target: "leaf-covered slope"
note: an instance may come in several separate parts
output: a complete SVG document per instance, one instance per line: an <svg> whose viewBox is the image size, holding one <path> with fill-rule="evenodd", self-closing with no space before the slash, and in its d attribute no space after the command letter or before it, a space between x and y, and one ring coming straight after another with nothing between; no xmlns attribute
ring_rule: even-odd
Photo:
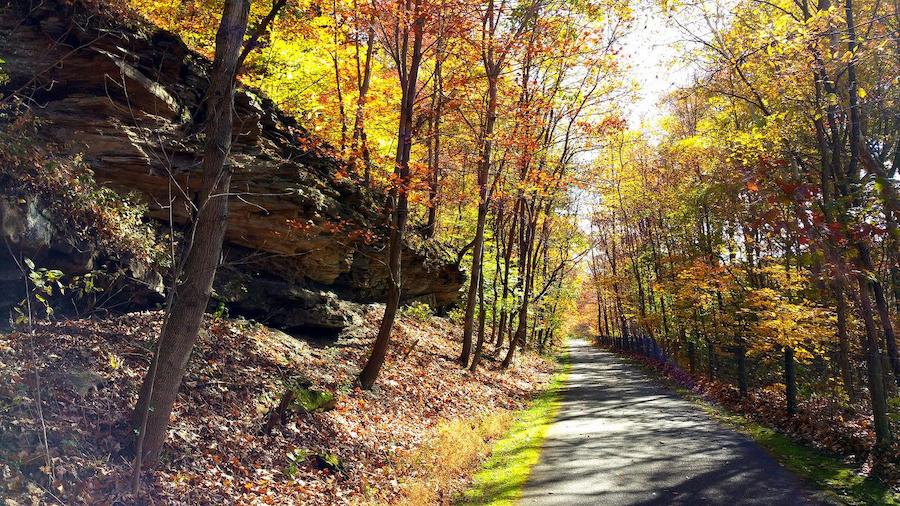
<svg viewBox="0 0 900 506"><path fill-rule="evenodd" d="M452 463L430 462L435 453L416 454L448 420L458 420L466 431L480 415L521 408L548 381L553 365L527 352L510 371L485 366L473 373L454 365L460 328L443 318L423 321L402 315L378 388L369 392L351 386L361 367L382 314L378 308L365 315L361 326L345 331L334 345L320 347L242 320L209 320L196 347L174 412L166 458L157 472L147 502L135 503L122 486L130 474L128 444L132 436L129 419L132 403L150 359L153 336L158 334L162 313L134 313L106 320L90 319L38 324L34 336L17 332L0 338L0 494L25 504L53 502L35 483L47 484L46 456L41 443L41 423L34 415L34 373L40 377L47 435L56 480L50 490L67 504L272 504L333 505L356 504L364 497L377 504L393 504L428 476L427 469ZM336 394L334 409L292 414L267 435L263 433L268 411L278 405L286 384L309 383L315 390ZM335 457L341 469L323 469L319 458Z"/></svg>

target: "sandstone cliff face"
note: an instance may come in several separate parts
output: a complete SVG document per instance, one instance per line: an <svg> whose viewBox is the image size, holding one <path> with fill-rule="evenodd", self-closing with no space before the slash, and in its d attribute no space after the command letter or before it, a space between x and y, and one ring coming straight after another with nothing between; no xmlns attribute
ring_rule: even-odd
<svg viewBox="0 0 900 506"><path fill-rule="evenodd" d="M0 89L5 94L17 91L41 124L35 141L57 146L63 153L80 154L93 170L98 181L118 190L139 192L148 204L152 218L168 220L169 202L176 223L188 220L199 183L199 141L196 125L202 120L208 61L187 49L176 36L139 23L124 27L81 3L52 0L33 5L22 0L0 9L0 53L9 82ZM387 270L383 260L383 196L373 194L351 178L335 177L341 165L323 144L266 99L245 89L236 95L235 137L231 160L234 170L225 261L215 289L234 309L283 327L341 328L351 323L342 301L375 302L385 295ZM440 307L454 302L465 277L436 245L421 245L404 251L404 297L426 299Z"/></svg>

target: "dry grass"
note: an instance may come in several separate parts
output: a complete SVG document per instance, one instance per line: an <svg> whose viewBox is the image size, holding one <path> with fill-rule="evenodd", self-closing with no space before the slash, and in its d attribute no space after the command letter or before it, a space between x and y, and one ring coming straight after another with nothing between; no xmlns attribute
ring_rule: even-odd
<svg viewBox="0 0 900 506"><path fill-rule="evenodd" d="M402 459L401 465L407 468L407 478L401 485L403 494L397 504L412 506L428 504L449 504L456 493L459 492L466 476L490 453L493 442L507 432L514 422L513 412L506 410L483 415L473 419L457 419L440 423L431 436L421 447L410 455Z"/></svg>

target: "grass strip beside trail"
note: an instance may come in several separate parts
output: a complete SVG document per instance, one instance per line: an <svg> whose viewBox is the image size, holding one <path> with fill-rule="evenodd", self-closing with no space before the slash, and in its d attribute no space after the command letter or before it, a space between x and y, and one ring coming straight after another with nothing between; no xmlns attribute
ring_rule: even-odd
<svg viewBox="0 0 900 506"><path fill-rule="evenodd" d="M533 402L529 408L518 415L508 434L495 444L491 455L473 479L473 485L458 499L457 504L469 506L482 505L512 505L521 497L522 491L533 467L538 461L547 431L558 413L560 408L561 393L571 368L568 356L568 350L564 349L558 358L559 370L555 373L548 386Z"/></svg>
<svg viewBox="0 0 900 506"><path fill-rule="evenodd" d="M656 370L621 355L616 355L636 366L706 412L713 419L746 435L763 448L782 465L803 479L814 484L828 494L843 503L851 505L900 505L900 497L877 479L860 475L854 466L835 457L800 443L773 429L753 421L740 414L732 412L724 407L706 399L661 374Z"/></svg>

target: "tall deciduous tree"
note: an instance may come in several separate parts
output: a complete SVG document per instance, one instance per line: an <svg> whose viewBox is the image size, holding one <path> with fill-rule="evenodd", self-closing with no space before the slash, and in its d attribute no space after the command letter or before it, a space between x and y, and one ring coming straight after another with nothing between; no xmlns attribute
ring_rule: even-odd
<svg viewBox="0 0 900 506"><path fill-rule="evenodd" d="M384 314L370 355L359 377L362 388L369 389L374 385L385 359L396 314L400 304L402 283L401 270L401 259L404 235L407 223L410 186L410 162L414 131L414 115L419 72L423 58L423 44L427 14L423 6L423 0L397 0L387 22L381 25L382 32L387 48L395 63L401 89L400 120L398 128L394 175L389 194L390 212L390 234L387 253L387 262L389 269L388 291Z"/></svg>
<svg viewBox="0 0 900 506"><path fill-rule="evenodd" d="M232 170L228 160L232 139L234 86L250 9L250 0L226 0L215 41L215 54L205 104L205 117L203 124L204 146L202 156L202 177L195 219L190 228L182 261L168 299L168 305L153 361L143 382L133 418L137 439L135 450L135 487L142 467L154 467L159 461L170 417L191 353L196 342L221 254L228 213L228 199Z"/></svg>

